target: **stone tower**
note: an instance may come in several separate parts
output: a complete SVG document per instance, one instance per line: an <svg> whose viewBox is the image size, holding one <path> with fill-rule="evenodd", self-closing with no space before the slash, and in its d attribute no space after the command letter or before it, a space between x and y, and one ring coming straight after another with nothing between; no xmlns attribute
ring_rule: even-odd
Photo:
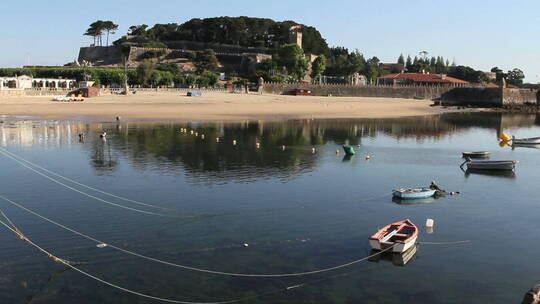
<svg viewBox="0 0 540 304"><path fill-rule="evenodd" d="M300 25L295 25L290 28L289 35L289 42L292 43L297 44L301 49L302 47L302 41L303 37L302 32L302 26Z"/></svg>

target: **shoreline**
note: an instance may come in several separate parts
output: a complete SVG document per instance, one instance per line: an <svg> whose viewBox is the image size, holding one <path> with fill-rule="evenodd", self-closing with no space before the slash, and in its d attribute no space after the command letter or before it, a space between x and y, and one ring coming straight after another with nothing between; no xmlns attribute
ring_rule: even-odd
<svg viewBox="0 0 540 304"><path fill-rule="evenodd" d="M52 101L53 96L27 97L13 97L0 99L0 115L11 116L28 116L44 119L98 121L113 121L117 116L126 121L168 121L187 122L192 121L227 122L251 120L259 120L272 121L298 119L339 119L374 118L394 118L440 114L450 112L464 112L455 108L433 107L431 100L400 99L364 97L336 97L242 94L205 92L202 97L190 97L174 94L108 95L86 99L82 102L64 102Z"/></svg>

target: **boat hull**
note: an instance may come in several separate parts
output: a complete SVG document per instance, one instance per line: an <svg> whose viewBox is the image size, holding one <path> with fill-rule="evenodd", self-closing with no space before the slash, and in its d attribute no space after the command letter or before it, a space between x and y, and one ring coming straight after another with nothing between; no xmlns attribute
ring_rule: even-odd
<svg viewBox="0 0 540 304"><path fill-rule="evenodd" d="M489 152L482 151L478 151L476 152L462 152L463 159L464 158L487 158L491 155L490 154Z"/></svg>
<svg viewBox="0 0 540 304"><path fill-rule="evenodd" d="M392 252L395 253L403 253L413 246L416 242L419 231L418 227L411 221L407 219L390 224L380 229L374 234L369 239L370 246L375 250Z"/></svg>
<svg viewBox="0 0 540 304"><path fill-rule="evenodd" d="M388 248L393 245L395 246L392 248L391 252L396 253L402 253L406 251L416 244L417 238L417 236L416 236L412 238L411 237L410 241L403 243L397 243L397 242L392 244L390 243L382 243L378 240L376 240L370 239L369 242L372 249L380 251Z"/></svg>
<svg viewBox="0 0 540 304"><path fill-rule="evenodd" d="M435 190L428 189L417 192L413 192L397 191L393 191L393 196L402 199L419 199L428 198L434 196L436 190Z"/></svg>
<svg viewBox="0 0 540 304"><path fill-rule="evenodd" d="M512 144L523 145L531 145L540 144L540 137L537 137L533 138L513 138L512 140Z"/></svg>

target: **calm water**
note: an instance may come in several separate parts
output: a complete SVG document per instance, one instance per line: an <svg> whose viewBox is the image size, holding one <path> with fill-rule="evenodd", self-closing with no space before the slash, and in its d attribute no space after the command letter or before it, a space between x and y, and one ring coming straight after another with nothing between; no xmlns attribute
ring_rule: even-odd
<svg viewBox="0 0 540 304"><path fill-rule="evenodd" d="M183 301L208 302L253 297L242 303L517 303L531 286L540 283L540 232L538 188L540 163L540 149L499 147L497 137L501 131L521 137L540 136L540 117L533 115L449 114L440 116L402 119L253 122L238 124L108 123L92 124L3 118L0 128L0 146L14 154L78 182L121 196L169 209L162 210L125 201L77 185L38 169L72 188L119 205L167 216L150 215L110 205L69 189L30 170L1 154L0 194L62 224L110 244L170 262L219 271L243 273L284 273L309 271L346 263L371 254L367 239L379 226L409 217L421 227L420 242L472 241L461 245L419 245L417 253L405 266L396 266L390 260L368 261L346 268L310 276L286 278L238 278L195 272L159 264L107 248L97 248L95 243L53 225L2 200L0 207L32 241L66 260L85 262L77 267L107 281L146 294ZM2 226L0 230L0 303L160 303L112 289L48 259ZM520 161L515 174L491 175L461 172L461 151L492 150L492 159L515 159ZM462 194L410 205L392 201L391 188L426 185L435 179L442 188ZM335 153L345 143L354 144L358 154L349 160ZM427 217L436 220L433 234L426 233L422 227ZM84 143L79 142L77 133L87 133ZM98 136L104 129L108 133L106 142ZM180 128L188 128L188 134L179 133ZM199 133L198 137L189 134L189 129Z"/></svg>

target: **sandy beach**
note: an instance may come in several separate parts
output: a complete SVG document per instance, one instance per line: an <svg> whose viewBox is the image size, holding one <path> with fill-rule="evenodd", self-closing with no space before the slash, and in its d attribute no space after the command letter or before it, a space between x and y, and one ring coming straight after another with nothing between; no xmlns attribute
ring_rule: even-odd
<svg viewBox="0 0 540 304"><path fill-rule="evenodd" d="M0 98L0 115L27 115L40 117L46 119L83 119L87 120L104 119L108 120L120 115L124 120L130 120L221 121L301 119L306 118L324 119L331 118L386 118L435 114L450 111L441 107L430 107L433 101L402 99L355 97L329 97L237 94L213 92L205 94L201 97L187 97L180 94L171 94L155 93L125 96L119 95L109 95L93 98L88 98L82 102L64 102L52 101L52 97L20 97Z"/></svg>

